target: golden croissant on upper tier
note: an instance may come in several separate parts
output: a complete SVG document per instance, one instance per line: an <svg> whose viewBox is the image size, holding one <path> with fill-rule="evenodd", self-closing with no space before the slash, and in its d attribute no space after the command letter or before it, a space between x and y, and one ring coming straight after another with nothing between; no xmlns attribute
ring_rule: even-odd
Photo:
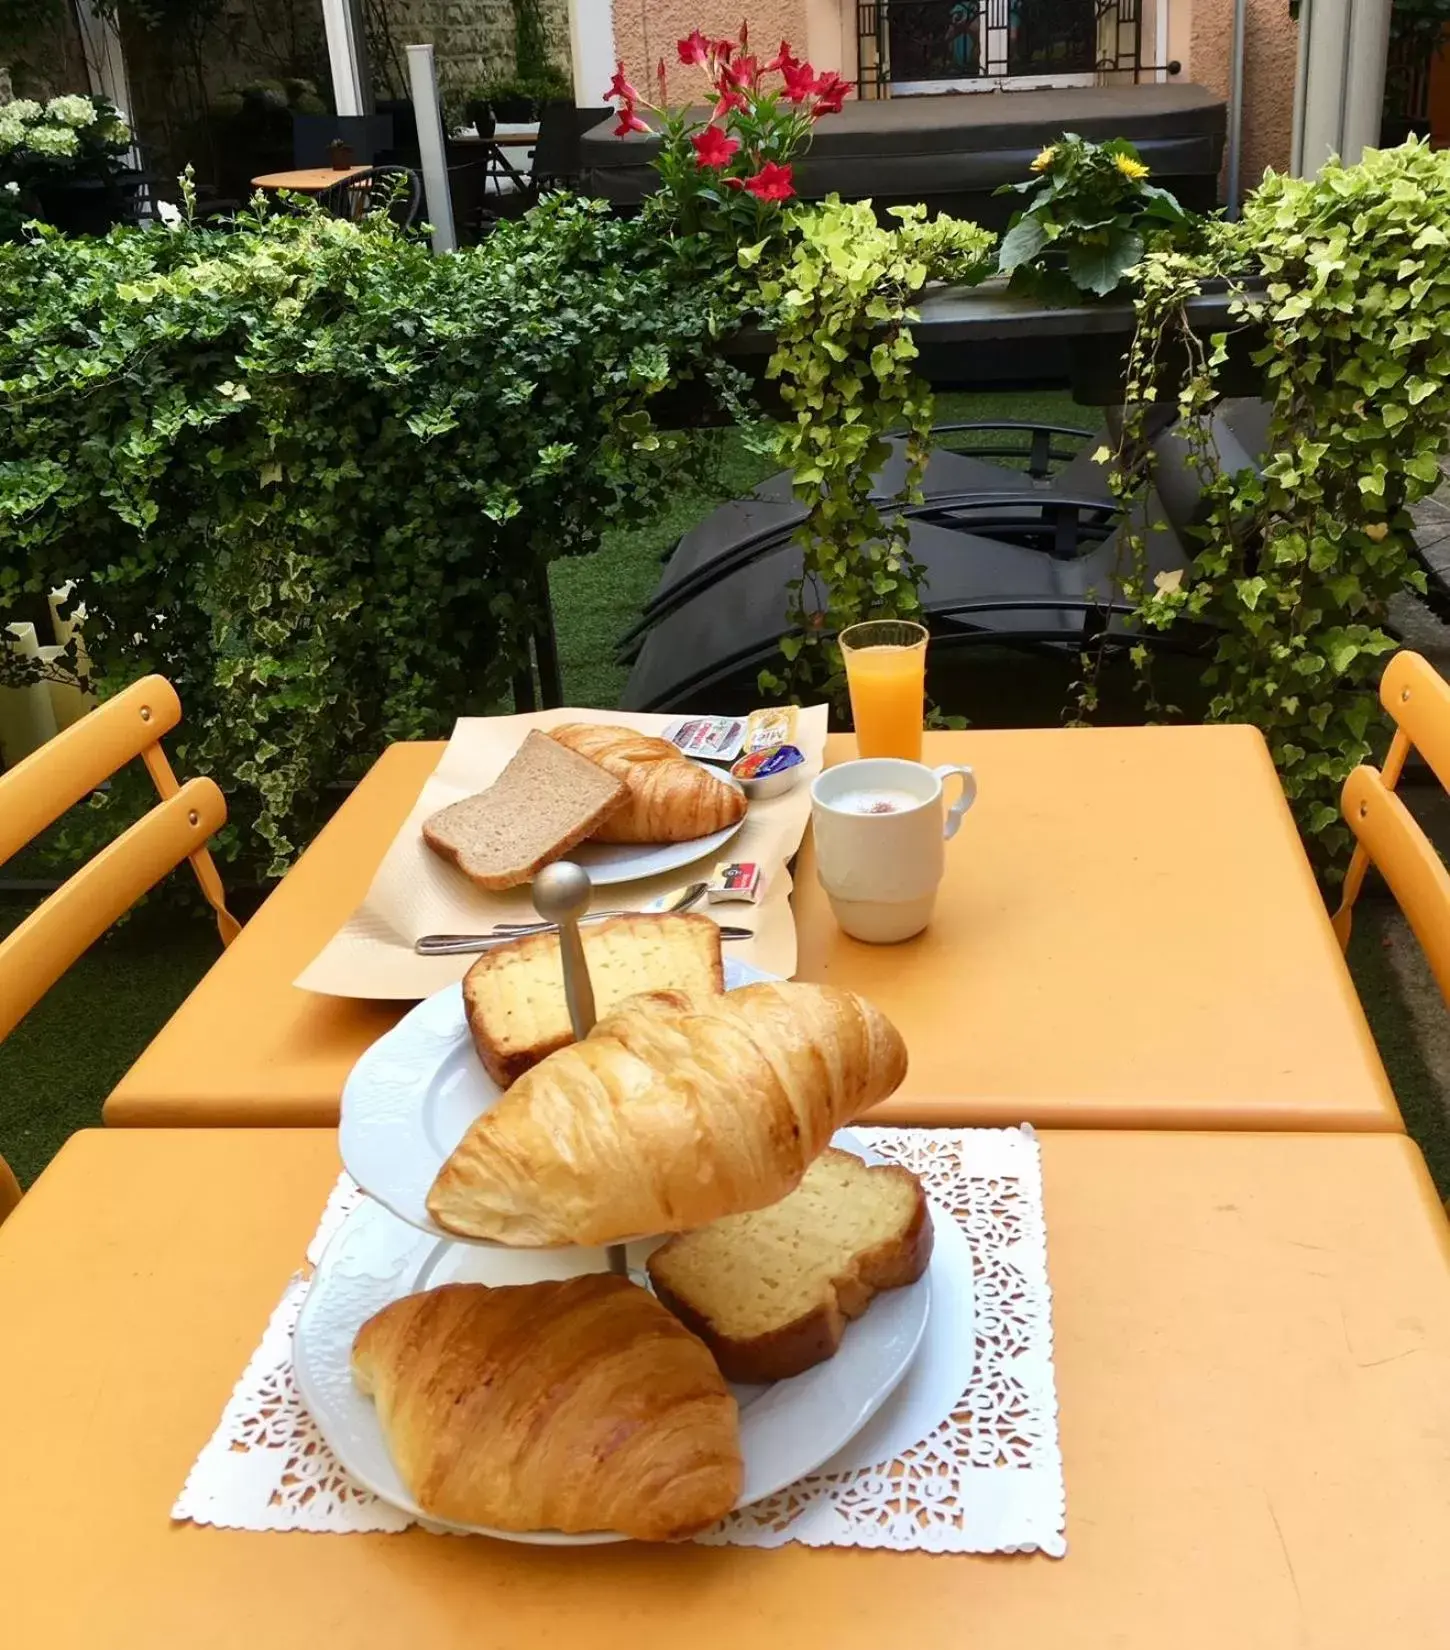
<svg viewBox="0 0 1450 1650"><path fill-rule="evenodd" d="M549 736L627 784L628 799L593 831L591 841L610 843L670 843L697 839L738 823L747 809L743 794L717 774L685 757L676 746L665 740L621 726L569 723L549 730Z"/></svg>
<svg viewBox="0 0 1450 1650"><path fill-rule="evenodd" d="M522 1247L605 1244L634 1236L690 1230L729 1214L765 1207L791 1192L840 1127L889 1096L904 1079L908 1059L901 1035L874 1006L850 990L802 983L771 981L712 996L665 991L631 997L599 1022L587 1038L547 1057L515 1083L493 1109L476 1119L439 1172L426 1200L433 1218L450 1232Z"/></svg>

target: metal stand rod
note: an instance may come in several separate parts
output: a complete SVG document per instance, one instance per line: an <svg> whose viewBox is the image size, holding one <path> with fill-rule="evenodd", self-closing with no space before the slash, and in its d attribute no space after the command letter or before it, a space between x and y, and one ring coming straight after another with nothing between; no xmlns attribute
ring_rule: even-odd
<svg viewBox="0 0 1450 1650"><path fill-rule="evenodd" d="M533 881L533 901L541 919L558 924L565 994L575 1039L581 1042L595 1026L596 1014L592 986L579 928L580 917L587 911L592 895L592 884L584 868L564 860L543 869ZM608 1272L628 1277L627 1251L623 1243L606 1246Z"/></svg>

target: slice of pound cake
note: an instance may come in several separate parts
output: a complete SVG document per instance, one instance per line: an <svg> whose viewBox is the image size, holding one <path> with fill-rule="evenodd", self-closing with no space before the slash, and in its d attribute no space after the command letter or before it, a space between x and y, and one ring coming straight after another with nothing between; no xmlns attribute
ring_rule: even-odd
<svg viewBox="0 0 1450 1650"><path fill-rule="evenodd" d="M723 1219L667 1241L648 1258L649 1277L659 1299L709 1347L726 1378L752 1384L790 1377L835 1355L849 1321L863 1314L877 1293L914 1282L925 1272L932 1250L932 1225L924 1192L913 1173L896 1165L871 1166L849 1152L831 1148L815 1161L795 1190L773 1206Z"/></svg>

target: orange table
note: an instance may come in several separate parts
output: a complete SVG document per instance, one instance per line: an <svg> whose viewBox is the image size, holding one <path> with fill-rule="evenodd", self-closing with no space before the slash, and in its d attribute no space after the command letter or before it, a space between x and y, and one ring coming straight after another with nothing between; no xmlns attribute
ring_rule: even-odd
<svg viewBox="0 0 1450 1650"><path fill-rule="evenodd" d="M927 736L927 760L973 762L982 794L947 853L949 871L932 929L902 947L865 947L839 934L815 877L809 839L796 874L801 978L835 981L867 992L902 1026L911 1051L911 1075L881 1120L971 1123L1030 1120L1042 1126L1400 1129L1403 1125L1260 736L1247 728L978 731ZM362 898L372 872L443 749L435 744L392 747L113 1092L104 1110L108 1123L331 1125L350 1065L405 1007L301 993L289 984ZM852 756L852 740L832 738L828 760Z"/></svg>
<svg viewBox="0 0 1450 1650"><path fill-rule="evenodd" d="M1000 1559L844 1551L613 1547L563 1551L426 1535L277 1536L168 1525L168 1510L312 1231L336 1169L331 1137L319 1131L96 1131L75 1137L0 1232L0 1415L6 1417L0 1524L4 1643L26 1650L426 1645L438 1650L576 1645L593 1650L804 1650L899 1645L1008 1650L1444 1650L1450 1598L1450 1233L1415 1148L1404 1136L1076 1133L1044 1136L1045 1191L1068 1506L1068 1557Z"/></svg>
<svg viewBox="0 0 1450 1650"><path fill-rule="evenodd" d="M370 166L360 165L341 169L326 167L300 169L258 176L251 180L252 187L274 191L286 190L300 193L321 193L350 178L370 170Z"/></svg>
<svg viewBox="0 0 1450 1650"><path fill-rule="evenodd" d="M973 764L980 796L946 853L947 871L931 928L903 946L875 947L848 939L833 922L808 839L795 876L800 978L846 985L871 997L902 1029L912 1058L907 1082L872 1120L919 1123L1032 1123L1046 1127L1400 1129L1404 1125L1263 740L1248 726L965 732L926 735L924 760ZM852 738L830 740L828 762L855 756Z"/></svg>
<svg viewBox="0 0 1450 1650"><path fill-rule="evenodd" d="M133 1066L106 1102L105 1120L113 1124L234 1124L335 1125L343 1081L358 1055L392 1025L410 1005L328 997L298 990L290 983L364 897L373 873L445 747L442 743L414 743L388 749Z"/></svg>

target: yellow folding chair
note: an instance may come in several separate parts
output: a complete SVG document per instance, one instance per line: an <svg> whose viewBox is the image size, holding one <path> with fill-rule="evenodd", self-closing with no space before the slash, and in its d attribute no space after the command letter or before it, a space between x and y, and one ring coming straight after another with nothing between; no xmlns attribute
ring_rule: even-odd
<svg viewBox="0 0 1450 1650"><path fill-rule="evenodd" d="M227 908L221 879L205 844L227 819L224 797L212 779L198 778L179 785L159 741L179 723L182 708L175 690L163 677L151 675L89 713L0 777L0 865L129 760L141 757L162 800L73 875L0 942L0 1041L4 1038L65 971L129 906L187 858L214 913L224 946L241 930ZM0 1219L19 1197L13 1176L0 1159Z"/></svg>
<svg viewBox="0 0 1450 1650"><path fill-rule="evenodd" d="M1357 840L1333 926L1342 946L1348 947L1354 906L1371 862L1380 870L1424 951L1443 996L1450 1002L1450 876L1437 852L1395 791L1411 749L1419 750L1441 783L1450 788L1450 687L1420 654L1403 650L1390 661L1380 683L1380 699L1397 727L1382 771L1366 764L1353 770L1342 790L1341 809Z"/></svg>

